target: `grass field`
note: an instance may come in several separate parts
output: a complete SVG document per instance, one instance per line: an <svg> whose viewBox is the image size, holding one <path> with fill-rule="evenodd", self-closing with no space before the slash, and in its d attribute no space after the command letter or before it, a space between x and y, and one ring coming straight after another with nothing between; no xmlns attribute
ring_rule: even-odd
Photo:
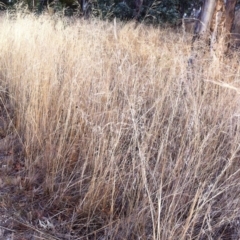
<svg viewBox="0 0 240 240"><path fill-rule="evenodd" d="M217 58L210 55L206 46L202 46L193 64L187 64L191 54L190 37L182 33L176 33L168 29L158 29L141 25L92 21L73 20L44 16L37 17L16 15L14 19L3 15L0 20L0 67L1 105L8 123L4 137L16 135L23 151L20 156L15 155L9 164L8 170L2 170L2 196L0 200L0 206L11 213L14 224L7 227L12 229L15 239L127 239L181 240L190 239L234 239L238 239L240 211L240 76L239 55L236 50L230 57Z"/></svg>

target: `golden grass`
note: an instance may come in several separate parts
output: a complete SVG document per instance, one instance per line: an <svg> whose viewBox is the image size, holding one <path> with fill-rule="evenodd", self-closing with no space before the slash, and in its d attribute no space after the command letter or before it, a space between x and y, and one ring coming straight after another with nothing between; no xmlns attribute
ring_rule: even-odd
<svg viewBox="0 0 240 240"><path fill-rule="evenodd" d="M15 130L23 142L25 167L20 191L23 196L28 196L28 205L17 220L31 229L36 237L41 235L45 239L205 239L216 239L222 234L236 235L234 228L240 213L239 159L240 149L240 108L239 83L240 71L237 53L233 54L231 60L213 58L205 53L189 66L188 62L191 52L191 46L183 35L175 33L170 30L156 29L140 25L102 22L93 20L89 22L56 18L52 19L46 16L36 18L30 15L12 20L7 17L2 17L0 23L0 77L2 92L2 101L11 105L14 110L13 122ZM29 211L34 216L29 218Z"/></svg>

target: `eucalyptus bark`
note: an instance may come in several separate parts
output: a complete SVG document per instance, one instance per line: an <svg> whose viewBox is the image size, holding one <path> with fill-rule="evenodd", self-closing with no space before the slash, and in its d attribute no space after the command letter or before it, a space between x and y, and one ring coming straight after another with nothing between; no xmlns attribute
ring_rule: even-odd
<svg viewBox="0 0 240 240"><path fill-rule="evenodd" d="M226 33L230 38L231 30L232 28L235 15L235 8L237 1L238 0L229 0L226 2L225 13L225 29Z"/></svg>
<svg viewBox="0 0 240 240"><path fill-rule="evenodd" d="M210 27L210 25L212 20L216 5L216 0L205 0L202 7L200 16L199 20L195 29L195 34L201 36L205 36L209 33Z"/></svg>
<svg viewBox="0 0 240 240"><path fill-rule="evenodd" d="M228 1L220 0L205 0L203 4L199 20L195 28L195 36L193 39L193 43L196 38L210 39L210 44L211 50L216 50L222 49L223 52L227 52L229 43L231 30L233 24L235 12L235 8L237 0L226 0ZM222 46L218 46L220 39Z"/></svg>

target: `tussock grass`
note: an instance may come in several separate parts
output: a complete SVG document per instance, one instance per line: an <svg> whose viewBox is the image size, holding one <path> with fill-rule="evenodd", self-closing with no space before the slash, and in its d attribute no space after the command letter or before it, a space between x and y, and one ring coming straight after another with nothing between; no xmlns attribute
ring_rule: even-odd
<svg viewBox="0 0 240 240"><path fill-rule="evenodd" d="M41 236L47 239L216 239L221 235L229 237L225 239L237 239L236 227L240 213L240 163L239 159L240 149L240 108L239 81L240 71L237 53L233 54L232 58L213 58L205 52L191 65L187 64L192 49L184 36L166 30L131 24L112 24L104 22L76 20L72 23L65 19L52 19L46 16L36 18L30 15L12 20L6 17L1 18L0 27L0 80L3 91L2 101L11 105L14 110L13 125L24 146L24 161L25 165L20 190L16 193L27 197L27 205L17 220L34 231L35 237ZM17 209L16 205L13 201L12 206Z"/></svg>

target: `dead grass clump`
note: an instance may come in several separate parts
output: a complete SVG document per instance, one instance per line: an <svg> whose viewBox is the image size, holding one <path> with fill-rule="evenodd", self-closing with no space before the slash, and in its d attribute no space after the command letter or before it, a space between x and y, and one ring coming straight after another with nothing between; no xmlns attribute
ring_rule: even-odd
<svg viewBox="0 0 240 240"><path fill-rule="evenodd" d="M0 65L1 85L9 94L8 103L14 108L14 127L24 146L24 168L18 169L21 180L17 186L19 197L17 202L10 196L9 204L17 221L31 230L33 234L51 239L155 239L217 239L220 235L235 239L240 207L239 196L240 192L239 183L239 131L240 127L239 114L239 68L232 67L238 60L237 52L229 63L227 59L212 59L207 53L197 60L194 65L187 66L191 47L183 41L181 34L175 34L168 30L152 29L141 25L136 28L131 24L113 24L96 21L86 22L80 20L71 25L63 19L51 19L46 16L40 17L27 16L16 20L5 18L0 22Z"/></svg>

